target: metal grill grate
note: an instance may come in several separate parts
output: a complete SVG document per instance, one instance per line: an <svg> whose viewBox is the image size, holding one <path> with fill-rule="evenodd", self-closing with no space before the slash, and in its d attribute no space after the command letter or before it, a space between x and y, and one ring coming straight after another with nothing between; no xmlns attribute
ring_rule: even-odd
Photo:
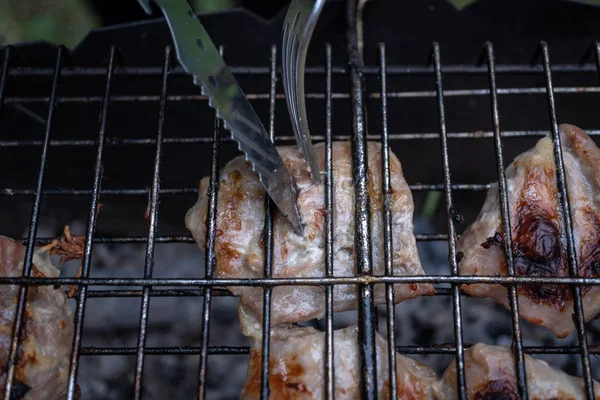
<svg viewBox="0 0 600 400"><path fill-rule="evenodd" d="M528 398L523 354L580 354L587 397L594 398L589 354L600 354L600 346L588 345L582 308L580 285L599 285L600 278L576 278L577 264L556 112L554 93L600 92L600 87L553 87L552 72L600 73L600 44L595 43L585 59L593 55L596 66L588 63L551 66L548 45L541 42L538 57L542 62L534 65L495 65L492 43L485 43L480 66L454 65L442 66L440 45L433 43L430 65L419 67L387 66L385 44L379 45L379 66L363 67L355 49L356 38L350 38L349 52L351 63L349 68L332 66L332 46L325 47L325 66L307 68L307 74L325 76L326 87L323 93L308 93L308 99L324 100L326 120L325 135L314 138L326 142L326 178L325 182L326 228L324 278L275 278L271 277L272 223L271 205L267 199L265 277L260 279L221 279L213 277L216 205L219 188L218 171L220 144L231 140L222 136L219 121L215 119L213 137L163 138L167 103L203 99L200 95L168 94L169 77L183 74L180 68L171 68L171 49L166 47L162 68L134 68L121 65L118 48L111 48L108 67L78 68L68 66L68 53L63 47L57 47L55 65L52 70L19 65L17 52L11 47L5 48L0 81L0 106L36 102L47 104L48 110L43 140L0 140L0 147L42 147L35 189L0 188L0 196L34 197L28 236L21 241L27 245L23 278L0 278L0 284L20 284L16 317L11 345L4 398L10 398L28 285L76 285L79 289L76 299L75 328L68 382L68 399L74 399L80 358L93 355L136 355L134 399L142 396L144 360L146 355L179 354L199 355L198 397L206 396L207 357L217 354L248 354L249 347L210 346L211 298L230 295L224 286L259 286L264 288L264 327L269 326L271 289L278 285L324 285L326 296L325 392L328 398L334 398L333 331L333 285L352 284L359 287L361 386L364 398L376 398L373 284L385 284L389 349L390 393L396 393L395 364L396 350L402 354L450 354L456 357L460 398L466 398L464 350L469 345L463 342L460 284L475 283L502 284L508 287L513 327L513 339L519 392L522 398ZM570 278L514 277L510 235L505 240L509 277L459 276L452 194L457 191L486 191L490 184L454 184L451 179L448 140L493 138L501 198L502 218L505 227L510 225L501 138L541 136L543 131L501 131L498 98L504 95L546 93L557 167L560 202L568 245ZM448 241L449 275L392 276L391 211L387 200L384 212L385 276L372 276L366 182L366 140L380 140L383 145L383 185L385 199L390 197L389 142L399 140L440 140L444 180L438 184L410 184L411 191L443 190L447 215L447 233L417 234L417 241ZM180 144L202 143L212 146L205 279L153 278L154 246L158 243L194 242L190 236L157 236L159 197L197 194L197 188L160 188L162 149L165 143ZM95 235L99 199L104 195L143 196L149 193L143 189L101 189L103 154L105 146L133 146L156 146L149 202L149 228L147 237L116 236L100 237ZM36 237L42 196L90 196L82 277L52 279L31 277L33 245L47 243L52 239ZM358 277L333 277L332 162L332 141L349 137L332 133L333 99L351 99L353 114L353 141L356 202ZM453 307L455 343L424 346L396 345L394 330L393 283L422 283L445 284L451 287L437 287L437 295L451 295ZM515 284L568 284L574 292L578 346L523 346ZM142 297L138 345L130 348L82 347L86 300L95 297ZM201 345L197 347L146 347L146 338L150 298L157 296L203 296ZM49 148L55 146L90 147L97 148L92 188L87 190L44 187ZM92 248L97 243L146 243L144 278L90 278ZM112 102L156 102L160 104L156 138L114 140L105 134ZM428 133L390 134L387 125L387 101L392 98L437 98L439 132ZM98 138L94 140L80 139L51 140L56 106L71 102L102 103ZM481 133L446 131L445 100L453 96L490 96L493 131ZM273 45L268 67L232 67L235 75L269 77L270 85L268 93L249 93L250 100L269 99L269 132L273 140L290 141L292 136L275 136L275 103L284 99L276 90L276 49ZM111 95L115 75L130 77L158 76L162 78L160 96ZM17 76L52 76L50 97L10 97L5 94L7 81ZM105 75L104 96L59 96L60 79L67 76L85 77ZM380 90L364 97L380 101L382 135L366 135L363 94L365 90L363 75L380 77ZM443 76L452 73L488 75L489 89L443 90ZM387 92L388 76L430 74L432 90ZM540 74L546 83L544 88L497 88L496 73ZM268 397L269 335L263 330L261 394ZM350 93L335 93L332 88L332 77L346 75L351 79ZM88 290L89 286L118 286L117 290ZM589 135L600 135L600 130L588 130ZM128 289L142 285L142 290Z"/></svg>

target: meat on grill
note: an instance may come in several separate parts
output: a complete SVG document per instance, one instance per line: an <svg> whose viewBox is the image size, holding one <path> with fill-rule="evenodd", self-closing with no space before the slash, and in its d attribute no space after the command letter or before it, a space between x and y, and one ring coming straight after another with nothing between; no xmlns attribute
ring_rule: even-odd
<svg viewBox="0 0 600 400"><path fill-rule="evenodd" d="M506 170L515 274L519 276L535 276L568 277L569 273L567 252L558 204L557 180L552 141L549 136L538 141L535 147L517 157ZM578 273L580 277L597 277L600 272L600 150L584 131L574 126L565 124L560 126L560 132L574 232L575 244L579 258ZM507 275L507 269L498 185L494 184L489 190L483 207L476 221L466 229L458 244L458 248L464 255L459 265L461 275ZM531 322L545 326L561 338L568 336L575 328L573 320L573 291L565 285L519 285L519 313ZM473 296L493 298L508 308L507 289L499 285L472 284L463 286L463 290ZM583 304L586 321L593 318L600 312L600 286L582 287Z"/></svg>
<svg viewBox="0 0 600 400"><path fill-rule="evenodd" d="M269 371L270 399L274 400L295 399L325 399L325 369L324 365L325 333L310 327L299 327L295 325L283 325L271 330L269 362ZM357 324L334 332L334 387L336 399L360 399L360 367L358 349ZM419 400L433 399L434 386L438 383L434 370L408 357L396 354L397 396L393 398ZM251 354L245 384L240 399L248 400L260 398L261 376L261 330L251 336ZM389 389L389 366L387 354L387 342L380 334L376 332L377 382L378 399L391 399Z"/></svg>
<svg viewBox="0 0 600 400"><path fill-rule="evenodd" d="M467 396L468 400L487 399L498 399L515 400L519 399L513 356L509 348L504 346L495 346L479 343L464 352L467 390ZM568 375L561 371L552 367L545 362L525 355L525 360L528 394L530 399L557 399L582 400L586 398L582 379ZM456 365L454 360L444 373L441 384L435 388L437 399L452 400L457 399ZM600 385L594 381L594 388L596 399L600 399Z"/></svg>
<svg viewBox="0 0 600 400"><path fill-rule="evenodd" d="M68 375L69 359L73 336L73 314L63 289L43 285L29 287L19 350L13 387L13 398L42 400L63 398L66 392L66 384ZM18 285L0 285L0 359L3 374L0 382L4 391L9 351L19 289ZM22 275L25 247L15 240L0 236L0 277L17 277ZM36 277L59 277L59 272L47 257L36 251L33 258L32 275Z"/></svg>
<svg viewBox="0 0 600 400"><path fill-rule="evenodd" d="M216 255L216 275L220 278L259 278L264 276L264 246L263 237L265 213L265 194L256 175L242 156L229 162L221 171L218 201L215 251ZM302 221L305 226L303 237L295 234L289 223L276 211L274 218L274 230L273 277L323 277L325 273L325 223L324 186L316 184L312 181L299 149L295 146L277 148L291 175L298 192L298 203ZM333 142L333 268L335 276L354 276L356 272L354 252L354 194L351 147L349 142ZM424 275L417 250L413 229L413 202L410 190L403 176L400 161L390 153L393 256L393 270L395 275ZM282 286L274 288L272 296L272 323L295 322L324 317L325 297L323 289L319 287ZM381 145L374 143L368 143L368 188L370 197L372 257L375 275L384 275L383 247L383 198L381 184ZM205 177L200 183L198 202L187 212L185 223L202 250L205 245L209 178ZM263 289L256 287L229 287L230 291L241 297L241 302L260 320L262 315ZM334 288L334 309L339 312L356 308L356 286L337 284ZM395 302L423 295L434 295L433 286L429 284L396 284ZM325 146L320 144L315 146L316 156L322 169L325 163ZM375 287L375 303L385 303L384 287Z"/></svg>

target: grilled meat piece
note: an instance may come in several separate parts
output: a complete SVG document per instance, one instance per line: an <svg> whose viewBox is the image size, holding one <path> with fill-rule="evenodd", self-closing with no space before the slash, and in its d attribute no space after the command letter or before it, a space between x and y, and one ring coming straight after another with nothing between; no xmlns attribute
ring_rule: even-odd
<svg viewBox="0 0 600 400"><path fill-rule="evenodd" d="M17 399L53 400L63 398L66 392L70 353L73 339L73 314L63 289L50 286L29 286L22 333L15 374L13 397ZM0 360L3 373L0 382L3 391L6 378L7 364L19 289L19 285L0 285ZM0 236L0 277L17 277L22 275L25 247L15 240ZM36 277L59 277L59 271L53 266L48 258L36 251L33 258L32 275Z"/></svg>
<svg viewBox="0 0 600 400"><path fill-rule="evenodd" d="M569 276L566 245L564 241L558 202L556 171L553 155L553 144L549 136L539 140L534 148L518 156L506 170L515 272L519 276L540 276L563 277ZM576 247L579 258L578 273L580 277L597 277L600 272L600 151L592 140L583 130L571 125L560 125L560 131ZM459 266L461 275L507 275L507 269L498 185L494 184L489 190L483 207L476 221L466 229L458 244L458 249L465 254ZM572 289L564 285L520 285L518 289L520 315L532 322L545 326L561 338L568 336L575 328L572 317L573 309ZM508 308L507 289L499 285L472 284L463 286L463 290L473 296L493 298ZM600 286L582 287L584 312L586 320L594 318L600 311Z"/></svg>
<svg viewBox="0 0 600 400"><path fill-rule="evenodd" d="M293 325L282 326L272 329L270 339L269 375L270 399L274 400L293 399L325 399L325 370L324 365L325 333L309 327L300 327ZM360 373L357 334L357 325L334 331L334 359L335 399L360 399ZM430 368L410 358L396 354L397 398L418 400L433 399L434 386L438 384L435 372ZM259 329L251 338L251 353L247 375L241 398L247 400L260 398L261 374L261 332ZM389 374L387 352L387 342L380 334L376 332L377 372L377 388L380 399L389 399Z"/></svg>
<svg viewBox="0 0 600 400"><path fill-rule="evenodd" d="M467 397L469 400L488 399L500 399L515 400L519 398L513 356L509 348L504 346L495 346L479 343L464 352L466 370ZM545 362L525 355L525 362L528 394L530 399L558 399L581 400L585 399L583 380L553 368ZM435 388L436 392L436 398L446 400L457 399L456 365L454 360L444 373L441 384ZM594 381L596 399L600 399L600 385Z"/></svg>
<svg viewBox="0 0 600 400"><path fill-rule="evenodd" d="M256 175L242 156L229 162L221 171L217 214L216 245L216 275L220 278L258 278L264 276L264 248L263 237L265 213L265 194ZM274 220L273 277L323 277L325 273L325 223L324 186L313 183L298 146L277 148L290 172L298 192L298 203L302 221L305 226L303 236L296 235L288 222L276 210ZM335 276L354 276L356 272L354 250L354 188L352 178L352 162L350 142L333 142L333 247ZM424 275L418 254L413 229L413 204L411 192L403 176L400 162L392 153L390 158L393 253L393 269L395 275ZM272 323L295 322L324 317L325 297L323 289L319 287L282 286L274 288L272 296ZM384 275L383 247L383 198L381 186L381 145L370 142L368 148L369 163L368 167L373 257L374 274ZM186 225L201 249L205 247L209 178L205 177L200 183L198 202L188 211L185 219ZM230 291L241 297L241 302L260 320L262 315L263 289L252 287L229 287ZM356 308L356 287L349 285L336 285L334 289L334 309L339 312ZM433 287L429 284L397 285L395 302L423 295L433 295ZM324 168L325 148L322 143L314 147L320 167ZM383 286L375 289L375 303L385 303L385 292Z"/></svg>

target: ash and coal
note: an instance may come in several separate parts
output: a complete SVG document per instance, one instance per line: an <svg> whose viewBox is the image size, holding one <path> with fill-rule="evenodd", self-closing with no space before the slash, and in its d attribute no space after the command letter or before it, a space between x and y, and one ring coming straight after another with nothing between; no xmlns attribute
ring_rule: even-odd
<svg viewBox="0 0 600 400"><path fill-rule="evenodd" d="M84 347L136 348L138 341L141 305L141 296L113 298L90 297L87 301L82 343ZM420 346L455 343L452 298L446 289L446 294L407 300L396 306L396 345ZM147 325L147 347L200 347L203 296L196 295L191 297L151 297ZM85 355L80 358L78 380L84 400L131 399L134 389L136 355ZM195 399L197 395L199 355L145 355L143 382L144 399ZM492 301L461 296L464 343L511 344L513 332L510 312ZM143 278L145 260L145 244L98 244L94 246L90 277ZM195 244L156 244L153 276L159 278L198 278L204 276L204 256ZM248 355L208 355L207 399L238 399L245 377ZM237 313L238 299L230 296L213 296L210 323L210 346L248 346L248 340L241 334ZM447 242L419 242L418 246L422 263L427 274L449 274ZM550 331L521 319L524 346L578 346L576 333L560 341ZM570 374L582 376L579 354L559 355L534 355ZM431 354L410 356L435 368L440 375L452 360L452 355ZM342 312L334 315L334 329L350 325L357 320L357 312ZM600 343L600 326L597 320L586 324L590 344ZM75 276L81 263L76 260L60 266L62 276ZM380 333L386 334L386 306L379 306L378 311ZM424 220L416 219L415 233L433 232L433 228ZM591 361L595 380L600 378L600 360L592 354ZM72 234L83 234L86 226L78 221L71 224ZM57 232L57 227L40 228L39 236L51 236ZM310 321L304 324L325 329L325 322L321 321ZM122 287L90 287L90 290L125 289ZM52 260L58 265L58 256ZM127 290L142 290L138 287Z"/></svg>

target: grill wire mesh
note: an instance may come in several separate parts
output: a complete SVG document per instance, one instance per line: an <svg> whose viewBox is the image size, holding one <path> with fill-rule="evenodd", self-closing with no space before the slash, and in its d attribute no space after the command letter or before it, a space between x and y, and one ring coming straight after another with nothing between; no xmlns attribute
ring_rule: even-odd
<svg viewBox="0 0 600 400"><path fill-rule="evenodd" d="M216 202L219 190L218 171L220 144L231 140L223 134L219 120L215 118L212 138L163 138L167 103L179 95L168 94L169 77L183 72L172 66L172 50L166 47L163 68L135 68L122 66L118 49L111 48L108 67L81 69L68 66L68 50L57 47L54 69L21 67L16 49L5 47L0 80L0 108L23 100L5 96L6 83L14 76L52 76L51 91L47 100L48 111L43 140L0 140L2 147L41 146L38 172L35 189L4 189L1 194L34 198L28 235L20 240L27 246L22 278L0 278L0 284L20 284L16 316L10 350L4 398L10 398L28 288L32 285L77 285L75 331L70 362L67 399L74 399L80 358L95 355L136 355L134 399L142 398L145 357L149 355L182 354L199 355L198 397L206 396L207 358L213 355L249 354L249 347L210 346L209 335L212 297L227 295L224 286L258 286L264 288L264 327L269 326L271 290L276 285L312 285L324 287L326 295L325 375L323 379L327 398L334 398L333 285L350 284L359 287L359 337L361 360L361 390L364 398L376 398L375 332L373 284L385 284L390 393L396 393L395 363L396 351L402 354L448 354L456 357L459 397L466 398L464 351L469 345L463 342L460 284L478 283L507 285L513 328L513 343L519 395L528 398L523 354L580 354L587 398L594 399L590 355L600 353L600 346L588 345L581 298L581 285L598 285L600 278L577 278L577 261L559 134L554 94L593 91L598 88L565 87L553 88L552 71L590 72L600 68L600 45L595 42L585 59L593 57L597 66L588 63L551 66L548 44L541 42L536 66L495 65L493 45L486 42L479 66L443 66L439 44L433 42L430 63L419 71L430 74L433 91L411 92L387 92L388 76L412 73L406 67L386 65L386 46L379 44L379 66L363 68L356 59L346 68L332 66L332 47L325 46L325 66L308 68L308 74L325 76L325 93L308 93L308 99L324 99L326 120L325 135L314 138L326 142L325 204L326 208L324 278L273 278L271 260L273 248L272 207L267 199L265 233L266 254L265 277L258 279L220 279L214 277L216 221ZM448 140L483 137L493 138L504 226L511 231L501 138L539 136L544 132L528 131L501 132L498 99L499 95L546 93L556 162L561 215L568 246L570 277L515 277L510 235L506 235L505 247L508 263L508 277L458 276L455 221L452 194L457 191L486 191L489 184L454 184L451 179ZM389 143L393 140L436 139L440 141L443 178L442 184L410 184L411 191L443 190L447 215L447 233L417 234L417 241L447 240L450 271L446 275L393 276L390 201L384 201L384 244L385 276L373 276L370 256L365 155L366 139L382 141L383 147L383 186L385 199L390 197ZM101 195L137 196L148 194L143 189L105 189L101 187L104 149L111 144L106 135L106 125L110 115L112 84L116 72L126 76L161 75L157 134L154 139L128 139L121 142L130 146L155 145L153 179L149 194L149 227L147 237L125 236L100 237L94 234ZM198 194L195 188L160 188L161 161L164 143L201 143L212 148L205 262L205 277L200 279L153 278L155 243L193 243L191 236L157 236L159 199L165 195ZM333 277L332 164L332 140L348 138L332 135L333 98L348 98L352 101L354 163L357 203L356 209L358 274L354 277ZM89 210L81 277L43 278L31 277L34 246L49 243L51 238L37 237L42 197L53 196L90 196ZM420 283L445 284L451 287L437 287L436 295L450 295L452 299L455 343L423 346L399 345L395 339L394 283ZM519 316L516 284L565 284L573 290L575 322L579 346L524 346ZM86 300L95 297L141 297L138 346L125 348L82 346ZM203 296L201 345L196 347L146 347L149 302L152 296ZM44 188L48 151L51 146L95 147L94 176L90 190ZM96 243L142 243L147 246L143 278L90 278L92 248ZM388 98L433 97L437 99L439 132L392 135L388 131ZM60 102L102 102L98 136L96 140L52 140L55 111ZM447 97L464 95L490 96L493 132L484 133L448 132L446 128L445 103ZM247 95L252 100L269 99L268 132L275 141L275 104L283 98L276 90L278 72L276 63L277 51L273 45L268 68L232 67L236 76L269 76L270 90L266 93ZM85 76L105 74L104 96L59 97L59 80L65 76ZM365 96L380 101L382 135L367 135L364 126L363 75L379 77L380 90ZM443 78L446 71L466 73L486 73L490 88L474 90L443 90ZM544 88L497 88L496 71L543 74ZM263 399L269 395L269 336L263 327L261 389ZM349 75L351 83L351 93L333 93L332 80L335 75ZM101 288L117 285L117 291ZM137 101L136 96L131 96L123 101ZM89 291L90 285L101 289ZM142 290L129 289L141 285ZM593 129L589 135L599 135ZM349 46L351 58L354 50Z"/></svg>

